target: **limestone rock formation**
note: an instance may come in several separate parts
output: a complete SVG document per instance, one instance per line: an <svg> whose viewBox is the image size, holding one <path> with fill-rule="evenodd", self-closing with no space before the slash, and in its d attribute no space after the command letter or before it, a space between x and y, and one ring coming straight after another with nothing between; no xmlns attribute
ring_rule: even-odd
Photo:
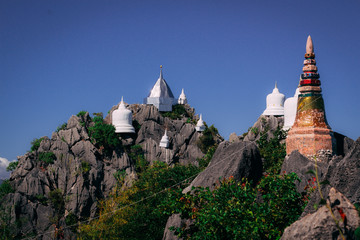
<svg viewBox="0 0 360 240"><path fill-rule="evenodd" d="M297 151L293 151L290 155L286 157L283 163L281 170L281 172L289 173L293 172L296 173L300 180L300 182L295 182L296 187L298 192L302 192L306 191L305 188L308 185L309 181L312 181L313 177L316 177L312 174L308 172L310 171L314 171L315 173L315 161L311 160L310 160ZM318 162L317 164L319 177L322 178L323 175L327 168L327 164L323 162Z"/></svg>
<svg viewBox="0 0 360 240"><path fill-rule="evenodd" d="M331 215L330 210L325 206L321 206L315 213L307 215L286 228L281 238L282 240L293 239L336 239L340 239L340 234L334 220ZM331 188L329 194L329 198L328 202L329 206L332 205L332 210L337 220L339 220L340 229L344 232L346 239L354 239L354 231L360 224L360 218L356 209L346 197L334 188ZM344 214L346 221L341 221L342 217L340 213Z"/></svg>
<svg viewBox="0 0 360 240"><path fill-rule="evenodd" d="M260 133L262 132L266 132L268 133L268 137L271 138L273 137L273 133L279 126L280 130L283 126L284 122L284 117L282 116L272 116L274 115L267 116L261 115L250 129L244 138L244 141L255 141L255 142L260 139Z"/></svg>
<svg viewBox="0 0 360 240"><path fill-rule="evenodd" d="M235 180L240 180L243 178L247 178L256 183L262 175L262 164L260 154L258 148L254 143L243 142L230 143L226 141L219 145L211 161L205 170L198 175L191 183L188 187L183 190L184 193L190 191L193 186L197 186L208 187L212 190L219 183L219 179L226 178L233 176Z"/></svg>
<svg viewBox="0 0 360 240"><path fill-rule="evenodd" d="M66 226L67 218L71 217L76 220L83 220L96 215L98 210L98 201L109 194L117 182L115 174L120 171L126 172L125 185L129 185L137 177L134 168L134 162L128 154L131 145L137 144L141 145L147 161L152 162L159 160L170 164L178 162L182 164L198 164L197 159L204 156L197 144L201 135L195 131L195 125L193 120L194 110L187 105L184 105L186 111L189 116L181 119L173 119L162 116L155 106L134 104L127 107L133 112L136 133L118 135L122 143L123 147L106 152L104 148L96 146L90 138L89 129L95 124L90 118L88 113L77 116L72 116L68 121L66 127L52 134L51 138L43 137L38 149L18 158L18 167L11 173L10 182L15 191L4 198L3 204L11 209L10 215L13 223L18 220L22 220L22 225L17 230L17 237L23 237L29 234L40 234ZM166 127L170 138L170 149L159 148L159 143ZM75 235L66 227L63 233L66 239L71 239ZM104 120L107 123L111 123L111 113L118 106L114 106ZM45 239L49 237L44 234L38 239ZM222 141L221 137L217 137L217 141ZM44 155L47 160L41 159Z"/></svg>

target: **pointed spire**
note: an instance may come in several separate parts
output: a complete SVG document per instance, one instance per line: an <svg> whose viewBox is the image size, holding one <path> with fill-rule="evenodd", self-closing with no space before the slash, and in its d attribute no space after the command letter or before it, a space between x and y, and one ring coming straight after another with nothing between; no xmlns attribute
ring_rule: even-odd
<svg viewBox="0 0 360 240"><path fill-rule="evenodd" d="M162 66L161 64L160 66L160 74L159 79L163 79Z"/></svg>
<svg viewBox="0 0 360 240"><path fill-rule="evenodd" d="M184 92L184 88L182 88L182 90L181 95L185 95Z"/></svg>
<svg viewBox="0 0 360 240"><path fill-rule="evenodd" d="M275 88L277 88L277 81L275 81Z"/></svg>
<svg viewBox="0 0 360 240"><path fill-rule="evenodd" d="M122 109L126 108L124 102L123 97L122 95L121 101L119 106L119 110L121 107Z"/></svg>
<svg viewBox="0 0 360 240"><path fill-rule="evenodd" d="M307 39L306 48L306 53L312 53L314 52L314 48L312 40L310 34Z"/></svg>

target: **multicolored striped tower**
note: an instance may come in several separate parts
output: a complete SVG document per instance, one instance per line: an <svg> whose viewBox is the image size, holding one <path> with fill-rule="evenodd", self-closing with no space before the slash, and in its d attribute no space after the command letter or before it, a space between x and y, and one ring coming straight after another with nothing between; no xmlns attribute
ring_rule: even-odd
<svg viewBox="0 0 360 240"><path fill-rule="evenodd" d="M300 93L298 99L296 116L294 124L288 133L286 141L286 150L288 155L294 150L299 150L300 153L307 156L313 156L318 154L320 150L328 150L333 151L333 133L326 120L324 102L322 97L319 76L316 65L313 43L311 37L308 36L306 47L306 51L303 70L300 80L299 89Z"/></svg>

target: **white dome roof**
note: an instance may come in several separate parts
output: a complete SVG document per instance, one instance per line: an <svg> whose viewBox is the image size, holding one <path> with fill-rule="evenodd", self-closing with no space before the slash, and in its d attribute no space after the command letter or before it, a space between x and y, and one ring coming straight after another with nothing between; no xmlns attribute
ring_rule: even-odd
<svg viewBox="0 0 360 240"><path fill-rule="evenodd" d="M159 146L164 148L168 148L169 146L169 137L167 135L167 130L165 130L165 132L160 142Z"/></svg>
<svg viewBox="0 0 360 240"><path fill-rule="evenodd" d="M267 95L266 102L266 108L264 112L263 111L263 115L284 115L284 102L285 98L284 94L280 93L277 87L277 85L275 82L275 87L272 92L271 94Z"/></svg>
<svg viewBox="0 0 360 240"><path fill-rule="evenodd" d="M294 97L287 98L284 104L284 125L283 129L286 130L287 130L291 128L295 121L297 108L298 96L300 92L298 87L295 92Z"/></svg>
<svg viewBox="0 0 360 240"><path fill-rule="evenodd" d="M135 133L135 130L133 126L132 125L132 112L125 107L123 100L123 97L118 108L112 112L112 123L114 126L116 130L114 131L117 133Z"/></svg>
<svg viewBox="0 0 360 240"><path fill-rule="evenodd" d="M196 131L201 132L205 130L205 125L202 119L202 114L200 114L200 118L197 123L196 128L195 126Z"/></svg>

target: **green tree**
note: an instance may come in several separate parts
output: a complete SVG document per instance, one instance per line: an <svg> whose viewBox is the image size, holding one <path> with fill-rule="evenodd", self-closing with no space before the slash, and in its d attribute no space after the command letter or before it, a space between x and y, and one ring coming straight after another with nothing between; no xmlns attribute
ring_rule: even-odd
<svg viewBox="0 0 360 240"><path fill-rule="evenodd" d="M294 173L287 175L270 175L263 177L261 181L256 187L252 187L250 183L244 179L242 183L235 182L232 177L222 182L220 186L213 191L199 187L194 189L192 193L181 196L177 202L172 205L177 213L181 213L182 218L187 219L193 219L192 224L178 228L171 228L180 237L187 239L279 239L284 229L298 218L302 211L304 205L301 194L297 193L294 181L299 180Z"/></svg>
<svg viewBox="0 0 360 240"><path fill-rule="evenodd" d="M100 202L100 217L89 224L80 226L80 239L151 239L161 239L167 219L171 214L168 210L160 206L167 206L166 202L176 202L177 197L181 195L181 189L188 185L187 181L180 183L185 179L198 173L198 168L191 166L185 166L177 165L170 167L166 164L162 162L157 162L145 168L143 172L139 173L139 179L134 183L132 187L124 188L120 191L119 188L113 191L109 198Z"/></svg>
<svg viewBox="0 0 360 240"><path fill-rule="evenodd" d="M96 116L93 118L94 126L90 127L89 128L89 132L91 140L91 141L97 148L102 149L105 154L111 156L113 152L113 150L121 148L121 142L117 135L116 135L114 126L109 124L104 124L102 116Z"/></svg>

